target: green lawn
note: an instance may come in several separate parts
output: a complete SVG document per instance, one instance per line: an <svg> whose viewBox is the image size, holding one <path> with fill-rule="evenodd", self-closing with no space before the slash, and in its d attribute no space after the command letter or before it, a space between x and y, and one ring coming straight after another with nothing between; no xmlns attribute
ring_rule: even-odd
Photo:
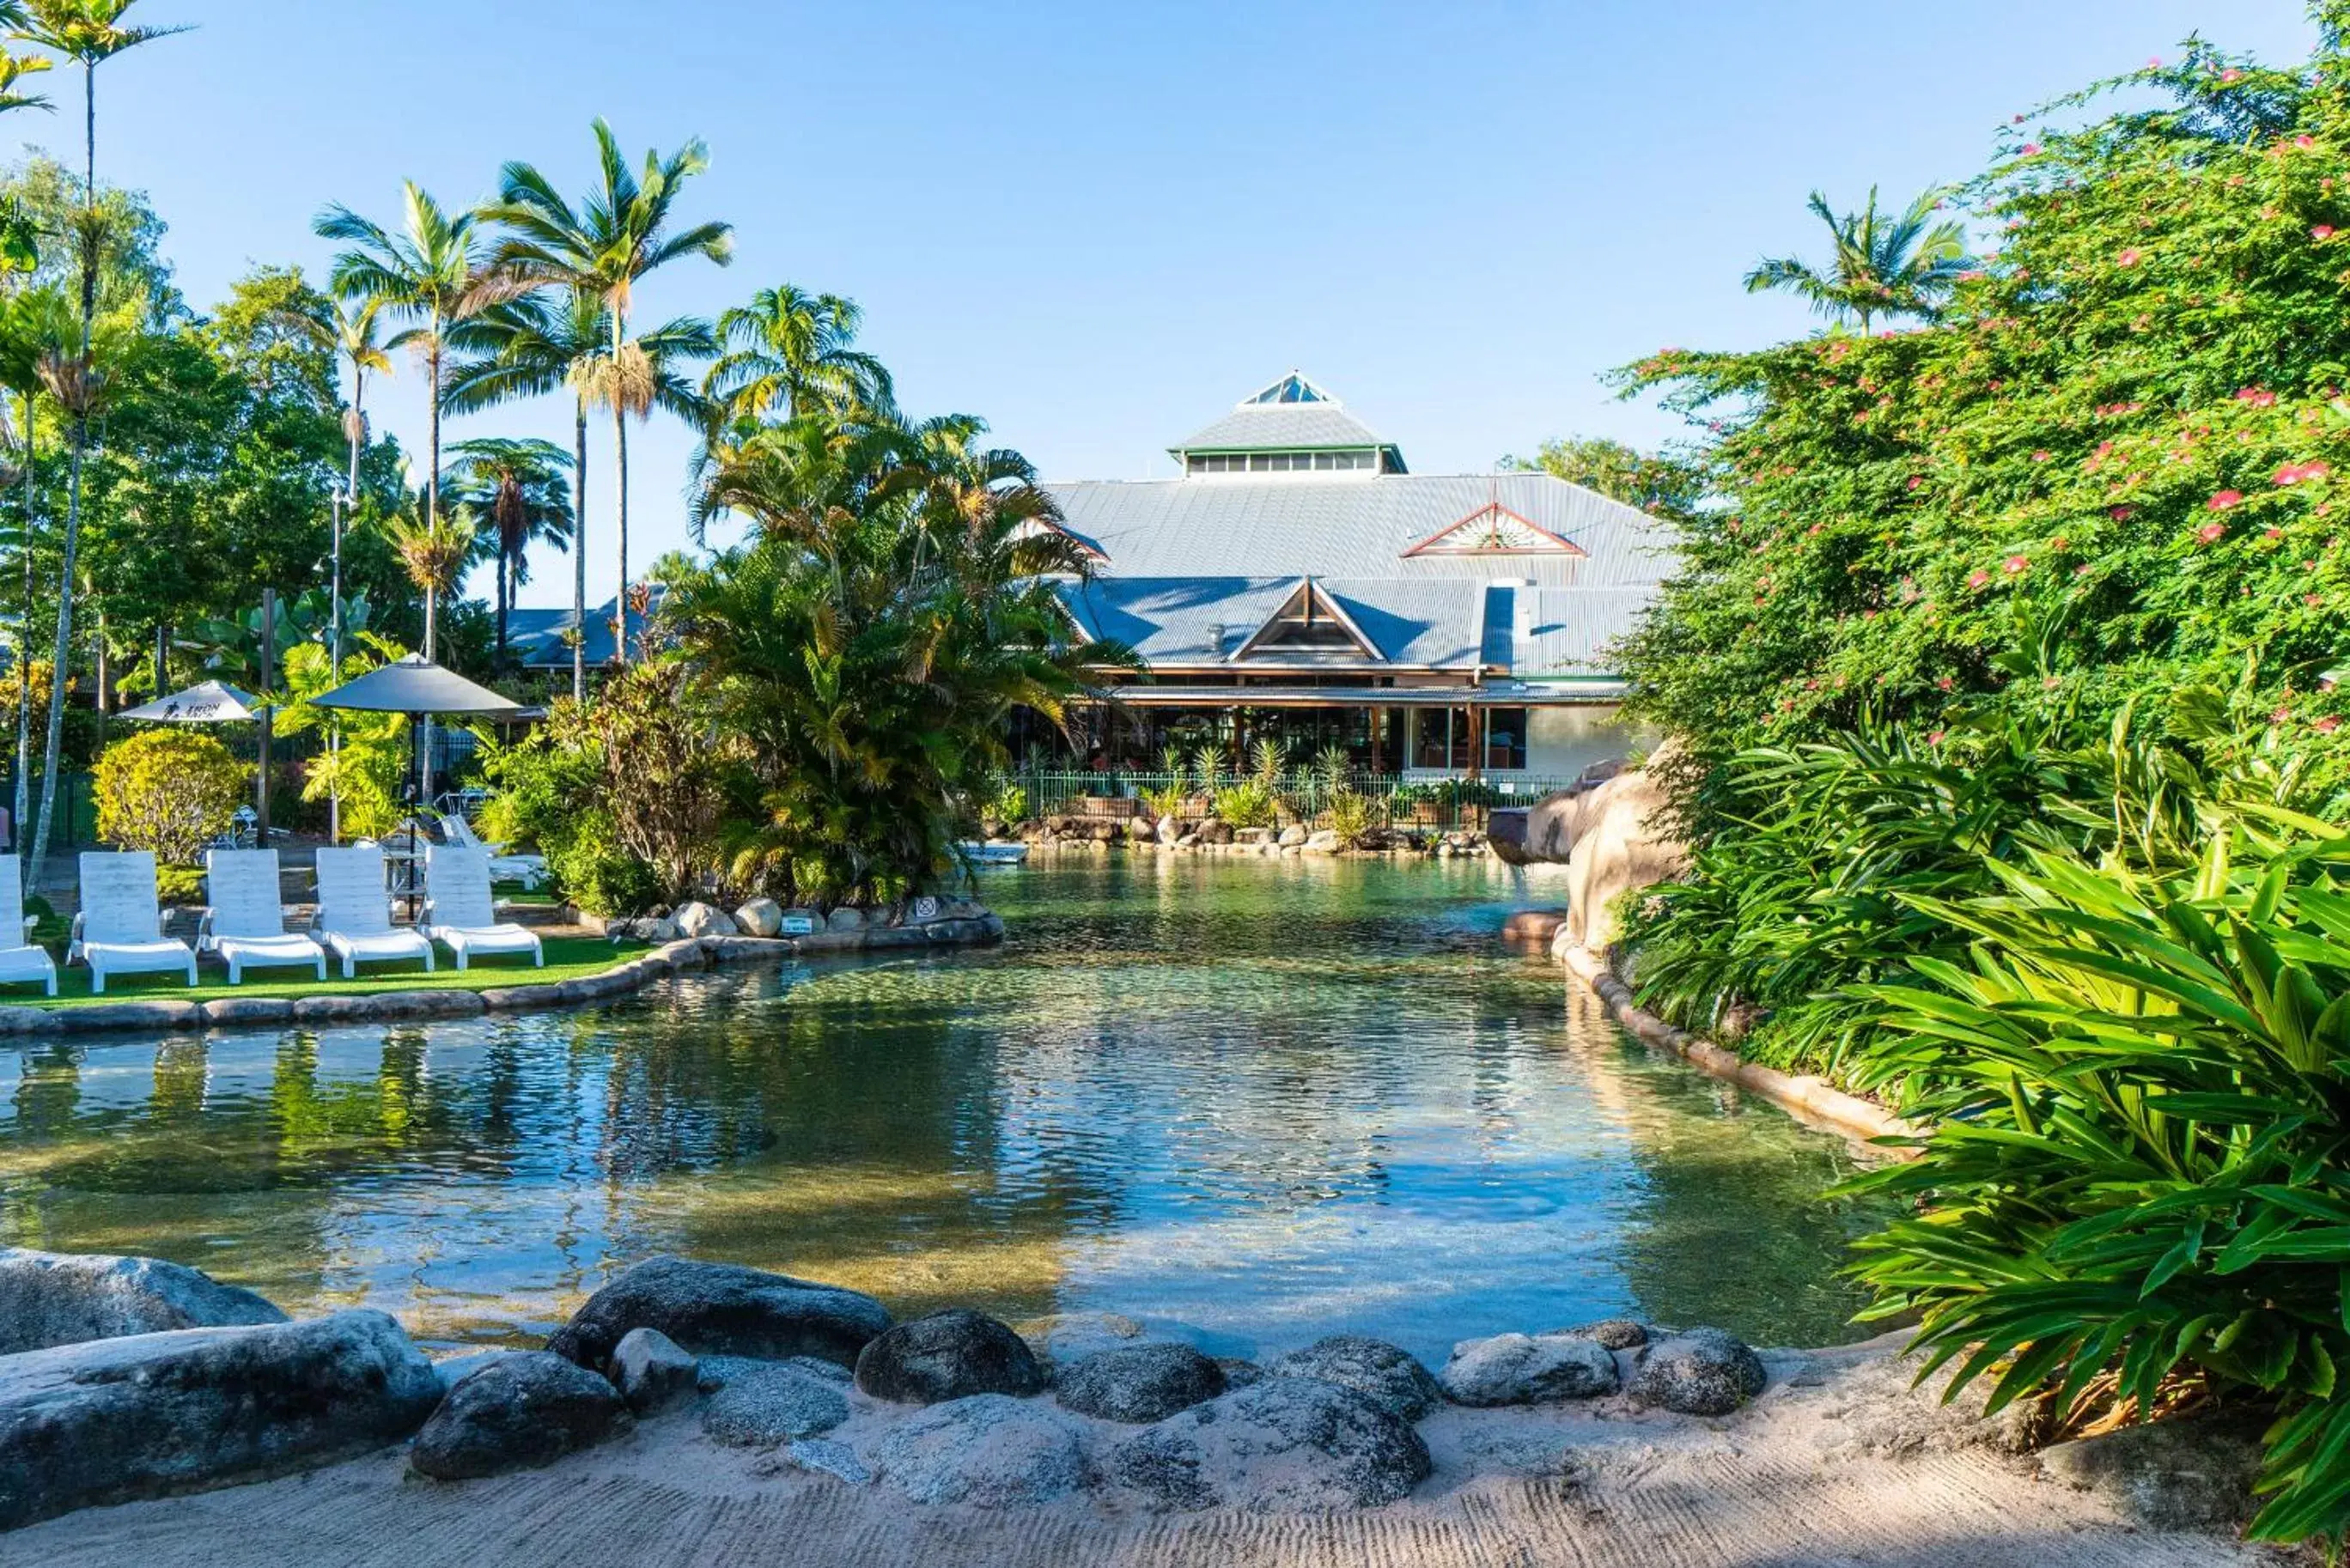
<svg viewBox="0 0 2350 1568"><path fill-rule="evenodd" d="M427 974L420 962L363 965L356 979L342 980L338 962L329 957L328 981L318 982L300 969L248 969L244 985L227 985L224 970L208 961L200 970L200 984L190 988L172 975L115 975L102 996L89 994L89 971L81 965L59 968L59 995L53 1001L43 996L38 984L0 985L0 1002L66 1007L134 998L171 998L204 1002L234 996L292 997L450 988L480 990L529 983L549 983L597 974L645 950L644 945L588 937L544 937L545 969L532 968L527 954L476 958L468 971L458 972L446 950L437 952L438 970Z"/></svg>

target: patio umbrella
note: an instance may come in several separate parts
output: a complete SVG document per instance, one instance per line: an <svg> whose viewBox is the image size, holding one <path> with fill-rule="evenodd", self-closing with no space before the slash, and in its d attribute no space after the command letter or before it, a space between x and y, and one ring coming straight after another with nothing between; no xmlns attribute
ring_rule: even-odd
<svg viewBox="0 0 2350 1568"><path fill-rule="evenodd" d="M417 655L412 654L372 670L311 701L317 706L340 710L400 713L414 720L434 715L492 715L512 717L521 714L523 706ZM425 786L420 746L420 792Z"/></svg>
<svg viewBox="0 0 2350 1568"><path fill-rule="evenodd" d="M156 722L201 723L254 721L258 718L264 704L252 694L217 680L207 680L116 714L116 718Z"/></svg>

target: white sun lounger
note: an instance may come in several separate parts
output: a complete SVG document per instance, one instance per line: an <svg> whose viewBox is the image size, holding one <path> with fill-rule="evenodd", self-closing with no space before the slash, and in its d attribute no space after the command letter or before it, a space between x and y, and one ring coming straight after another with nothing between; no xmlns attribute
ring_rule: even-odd
<svg viewBox="0 0 2350 1568"><path fill-rule="evenodd" d="M276 849L215 850L206 852L207 909L199 932L198 950L216 952L226 964L231 984L241 984L244 967L313 966L317 979L326 979L326 956L318 943L308 936L286 932Z"/></svg>
<svg viewBox="0 0 2350 1568"><path fill-rule="evenodd" d="M390 920L382 853L380 845L317 850L316 870L319 900L315 926L319 940L340 962L344 979L353 978L355 963L422 959L429 971L434 967L434 952L428 938L416 929L395 929Z"/></svg>
<svg viewBox="0 0 2350 1568"><path fill-rule="evenodd" d="M487 853L489 874L493 880L515 880L530 888L537 888L547 879L548 868L543 855L508 855L504 845L491 845L483 840L468 820L454 811L442 815L440 827L450 846L482 849Z"/></svg>
<svg viewBox="0 0 2350 1568"><path fill-rule="evenodd" d="M151 851L84 852L78 857L81 909L74 922L67 961L82 959L90 965L92 994L103 993L109 974L184 971L187 985L197 984L196 953L185 942L161 936L155 857Z"/></svg>
<svg viewBox="0 0 2350 1568"><path fill-rule="evenodd" d="M24 946L0 946L0 983L43 981L49 996L57 996L57 985L55 963L46 950L29 941L36 918L24 914L20 859L17 855L0 855L0 942L21 931Z"/></svg>
<svg viewBox="0 0 2350 1568"><path fill-rule="evenodd" d="M461 971L466 969L473 955L529 952L537 967L545 966L539 937L519 924L497 921L491 890L490 855L483 848L427 846L425 852L425 926L430 935L450 949Z"/></svg>

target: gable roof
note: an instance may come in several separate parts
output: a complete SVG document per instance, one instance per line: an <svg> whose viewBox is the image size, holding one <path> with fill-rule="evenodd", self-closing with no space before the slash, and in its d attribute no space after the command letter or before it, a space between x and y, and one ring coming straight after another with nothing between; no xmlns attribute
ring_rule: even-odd
<svg viewBox="0 0 2350 1568"><path fill-rule="evenodd" d="M1191 453L1274 452L1377 451L1384 454L1388 472L1405 472L1399 450L1346 410L1343 402L1295 369L1235 406L1233 410L1168 450L1180 462Z"/></svg>
<svg viewBox="0 0 2350 1568"><path fill-rule="evenodd" d="M1495 500L1401 552L1407 557L1429 554L1509 555L1564 553L1579 556L1587 554L1572 541L1543 528Z"/></svg>
<svg viewBox="0 0 2350 1568"><path fill-rule="evenodd" d="M1475 581L1314 580L1319 597L1373 653L1353 659L1328 650L1256 649L1243 662L1239 656L1256 633L1275 618L1303 586L1298 576L1178 576L1148 578L1102 576L1057 585L1065 604L1088 635L1128 643L1151 666L1167 669L1326 667L1333 663L1417 669L1472 669L1481 662L1487 586Z"/></svg>
<svg viewBox="0 0 2350 1568"><path fill-rule="evenodd" d="M1267 617L1231 656L1234 659L1264 656L1262 649L1294 615L1310 625L1318 618L1336 626L1352 647L1352 656L1335 649L1312 649L1302 647L1274 648L1271 658L1290 662L1347 662L1364 658L1383 662L1386 659L1377 644L1367 638L1341 603L1310 576L1302 579L1271 616Z"/></svg>

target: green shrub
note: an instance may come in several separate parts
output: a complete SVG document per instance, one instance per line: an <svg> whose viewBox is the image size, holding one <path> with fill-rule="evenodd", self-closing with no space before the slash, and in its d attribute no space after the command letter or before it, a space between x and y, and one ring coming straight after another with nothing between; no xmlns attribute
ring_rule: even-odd
<svg viewBox="0 0 2350 1568"><path fill-rule="evenodd" d="M1220 790L1213 797L1212 808L1216 817L1233 828L1272 826L1277 818L1278 800L1274 791L1260 778L1253 777Z"/></svg>
<svg viewBox="0 0 2350 1568"><path fill-rule="evenodd" d="M159 903L169 905L200 905L205 901L204 874L201 867L159 866L157 881Z"/></svg>
<svg viewBox="0 0 2350 1568"><path fill-rule="evenodd" d="M1919 958L1912 980L1862 988L1888 1032L1863 1083L1905 1078L1944 1085L1916 1106L1936 1127L1919 1159L1875 1172L1858 1184L1913 1199L1917 1212L1865 1241L1857 1274L1877 1292L1877 1318L1920 1314L1919 1345L1967 1380L1993 1376L1992 1406L2050 1389L2058 1408L2109 1378L2144 1413L2179 1374L2196 1372L2277 1401L2253 1535L2272 1540L2340 1539L2350 1523L2350 1399L2337 1397L2337 1374L2350 1355L2350 831L2260 808L2214 821L2201 864L2158 877L2061 848L1988 866L1996 891L1959 904L1908 900L1972 940L1963 961Z"/></svg>
<svg viewBox="0 0 2350 1568"><path fill-rule="evenodd" d="M1162 787L1139 790L1139 796L1149 815L1154 817L1164 817L1178 815L1190 796L1180 776L1175 782Z"/></svg>
<svg viewBox="0 0 2350 1568"><path fill-rule="evenodd" d="M1359 846L1368 835L1375 824L1373 804L1367 797L1351 791L1341 790L1332 795L1326 804L1326 814L1329 828L1336 833L1342 846L1351 847Z"/></svg>
<svg viewBox="0 0 2350 1568"><path fill-rule="evenodd" d="M235 811L244 804L253 772L215 738L186 727L151 729L112 743L98 761L93 777L99 838L120 848L152 851L161 865L188 866L199 861L205 847L233 826Z"/></svg>
<svg viewBox="0 0 2350 1568"><path fill-rule="evenodd" d="M573 827L547 854L549 869L562 893L586 913L603 917L633 916L663 899L661 882L650 867L620 847L610 815L599 810L588 810L578 815Z"/></svg>

